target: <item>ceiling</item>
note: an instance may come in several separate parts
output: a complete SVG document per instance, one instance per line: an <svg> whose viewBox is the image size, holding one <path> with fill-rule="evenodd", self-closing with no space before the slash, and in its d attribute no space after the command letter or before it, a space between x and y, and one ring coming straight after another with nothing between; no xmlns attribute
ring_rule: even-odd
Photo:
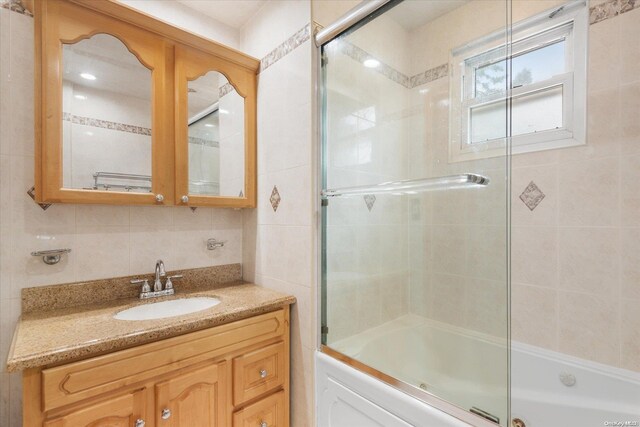
<svg viewBox="0 0 640 427"><path fill-rule="evenodd" d="M180 3L205 15L234 28L240 28L265 4L267 0L176 0Z"/></svg>
<svg viewBox="0 0 640 427"><path fill-rule="evenodd" d="M390 17L397 22L409 32L424 25L431 21L462 6L471 0L405 0L387 12Z"/></svg>

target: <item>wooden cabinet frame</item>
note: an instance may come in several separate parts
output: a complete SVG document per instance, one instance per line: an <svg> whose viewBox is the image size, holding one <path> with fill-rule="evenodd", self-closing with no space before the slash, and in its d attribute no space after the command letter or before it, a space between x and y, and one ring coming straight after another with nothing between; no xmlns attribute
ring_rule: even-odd
<svg viewBox="0 0 640 427"><path fill-rule="evenodd" d="M256 203L256 83L255 74L244 67L234 64L202 51L179 45L175 50L175 98L177 102L175 111L176 137L175 153L176 163L176 201L180 201L183 195L188 195L189 205L204 206L232 207L236 208L249 207L255 207ZM190 195L189 190L188 119L188 82L194 80L211 71L216 71L223 74L236 91L244 100L244 155L245 159L244 184L244 197Z"/></svg>
<svg viewBox="0 0 640 427"><path fill-rule="evenodd" d="M245 197L201 196L190 197L188 206L256 207L256 77L259 67L258 60L233 49L172 26L112 0L48 0L34 2L35 39L35 198L39 203L78 203L164 205L183 204L174 196L185 194L188 189L188 171L187 140L179 135L187 134L186 123L176 126L181 101L175 109L178 94L186 100L186 88L183 95L176 89L181 84L174 71L185 69L174 64L174 55L204 58L206 63L225 75L245 101ZM152 193L134 193L63 188L62 93L62 43L74 43L100 33L108 34L119 39L152 73ZM159 193L165 198L160 202L155 199Z"/></svg>

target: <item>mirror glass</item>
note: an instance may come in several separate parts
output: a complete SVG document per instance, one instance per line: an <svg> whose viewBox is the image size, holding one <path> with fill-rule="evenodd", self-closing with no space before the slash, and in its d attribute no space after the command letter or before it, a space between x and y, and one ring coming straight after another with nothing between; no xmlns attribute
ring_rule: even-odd
<svg viewBox="0 0 640 427"><path fill-rule="evenodd" d="M244 157L244 98L239 95L223 74L215 71L211 71L188 83L188 119L189 193L195 195L244 197Z"/></svg>
<svg viewBox="0 0 640 427"><path fill-rule="evenodd" d="M152 122L152 72L142 64L118 38L104 34L98 34L76 43L63 45L63 116L62 120L63 138L63 188L149 193L151 189L152 148L151 126Z"/></svg>

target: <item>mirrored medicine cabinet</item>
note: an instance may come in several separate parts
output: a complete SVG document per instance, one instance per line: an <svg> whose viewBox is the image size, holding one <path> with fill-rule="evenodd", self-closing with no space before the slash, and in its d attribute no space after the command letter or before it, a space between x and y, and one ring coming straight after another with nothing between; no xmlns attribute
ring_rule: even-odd
<svg viewBox="0 0 640 427"><path fill-rule="evenodd" d="M243 207L256 207L256 77L259 61L235 50L169 25L112 0L49 0L34 3L36 68L36 169L36 200L43 203L83 203Z"/></svg>

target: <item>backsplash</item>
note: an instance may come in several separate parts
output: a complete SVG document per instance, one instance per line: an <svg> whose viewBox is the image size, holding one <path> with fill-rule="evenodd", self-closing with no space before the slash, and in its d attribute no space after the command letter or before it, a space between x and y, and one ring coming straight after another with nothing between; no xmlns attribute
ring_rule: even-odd
<svg viewBox="0 0 640 427"><path fill-rule="evenodd" d="M149 284L153 285L154 275L146 274L64 284L47 286L26 288L22 288L22 313L40 313L46 311L78 306L82 306L116 300L136 298L140 293L140 285L134 285L129 282L133 279L147 279ZM177 296L182 292L207 289L209 290L242 282L241 264L229 264L217 266L173 271L167 271L167 276L182 275L181 279L174 284Z"/></svg>

